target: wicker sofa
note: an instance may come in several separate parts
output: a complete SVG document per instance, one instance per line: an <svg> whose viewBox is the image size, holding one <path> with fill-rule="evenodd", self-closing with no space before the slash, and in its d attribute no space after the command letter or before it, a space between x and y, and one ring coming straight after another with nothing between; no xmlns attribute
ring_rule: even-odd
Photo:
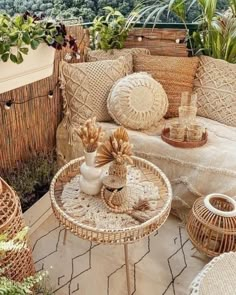
<svg viewBox="0 0 236 295"><path fill-rule="evenodd" d="M170 180L173 188L173 200L172 207L175 214L183 220L186 218L188 212L196 198L215 192L226 194L233 197L236 193L236 127L231 127L210 119L202 117L198 117L199 122L203 124L208 130L209 138L207 144L202 147L194 149L182 149L173 147L162 141L160 134L161 129L166 122L163 122L158 129L147 132L128 130L131 142L134 144L134 149L135 155L145 158L161 168ZM71 140L71 135L64 118L60 124L57 131L57 151L59 167L73 159L83 155L83 148L80 140L76 134L73 135L73 140ZM107 136L118 126L113 122L100 122ZM176 119L168 119L167 122Z"/></svg>

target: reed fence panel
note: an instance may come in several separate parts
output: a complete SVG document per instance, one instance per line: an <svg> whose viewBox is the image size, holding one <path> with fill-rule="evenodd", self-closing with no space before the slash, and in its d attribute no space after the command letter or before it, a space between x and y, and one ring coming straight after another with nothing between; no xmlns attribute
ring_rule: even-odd
<svg viewBox="0 0 236 295"><path fill-rule="evenodd" d="M20 104L13 104L9 110L5 110L4 103L0 103L0 171L17 166L31 157L37 152L48 152L55 148L56 130L62 116L62 100L58 82L59 72L59 66L60 60L66 55L66 50L56 53L54 65L54 72L52 76L48 78L39 81L14 90L4 93L0 95L0 101L4 101L11 100ZM88 38L87 31L80 26L77 25L68 27L67 28L70 34L76 37L81 51L81 62L84 58L84 49L88 43ZM52 99L48 97L48 92L55 88ZM29 101L21 104L19 103L29 100Z"/></svg>

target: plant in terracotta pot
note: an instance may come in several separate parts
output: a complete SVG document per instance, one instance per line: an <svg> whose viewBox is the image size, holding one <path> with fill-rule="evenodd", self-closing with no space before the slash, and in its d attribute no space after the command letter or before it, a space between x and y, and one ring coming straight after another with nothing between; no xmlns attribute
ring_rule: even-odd
<svg viewBox="0 0 236 295"><path fill-rule="evenodd" d="M102 185L102 169L95 167L97 151L98 148L104 135L102 128L97 125L96 121L96 117L88 120L82 125L81 125L77 131L79 137L80 137L84 147L85 162L81 165L80 170L81 174L80 179L80 187L83 192L90 195L96 195L100 192Z"/></svg>
<svg viewBox="0 0 236 295"><path fill-rule="evenodd" d="M2 93L10 90L36 81L47 77L51 75L53 71L55 49L59 50L67 46L77 53L78 49L75 39L71 36L67 36L66 28L63 24L36 16L27 12L22 15L17 15L12 17L6 14L0 13L0 64L1 68L0 81L0 93Z"/></svg>

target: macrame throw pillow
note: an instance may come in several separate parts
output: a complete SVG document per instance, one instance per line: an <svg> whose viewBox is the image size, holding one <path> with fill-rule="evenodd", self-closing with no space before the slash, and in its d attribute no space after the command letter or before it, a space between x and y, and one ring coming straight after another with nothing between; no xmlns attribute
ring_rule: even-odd
<svg viewBox="0 0 236 295"><path fill-rule="evenodd" d="M102 50L88 50L87 57L87 61L92 62L102 60L113 60L123 56L126 58L127 64L127 70L129 74L133 73L133 55L136 54L146 54L150 55L150 51L148 49L142 48L136 48L128 49L130 48L126 48L122 49L114 49L106 51Z"/></svg>
<svg viewBox="0 0 236 295"><path fill-rule="evenodd" d="M205 56L200 56L200 65L197 72L197 76L194 83L194 93L196 93L198 97L198 115L204 117L220 122L227 125L236 127L236 64L231 64L225 61Z"/></svg>
<svg viewBox="0 0 236 295"><path fill-rule="evenodd" d="M102 61L87 63L70 64L63 61L61 62L60 73L61 78L65 109L65 119L66 123L72 126L79 125L89 118L96 116L97 121L110 121L111 118L107 110L107 99L110 91L113 85L117 80L126 75L126 60L122 57L113 61Z"/></svg>
<svg viewBox="0 0 236 295"><path fill-rule="evenodd" d="M165 118L179 117L178 109L181 103L181 96L182 92L187 92L192 93L194 79L197 69L200 60L196 57L178 57L160 56L138 55L134 55L134 72L146 72L152 75L153 78L162 84L163 87L167 94L169 102L169 107Z"/></svg>
<svg viewBox="0 0 236 295"><path fill-rule="evenodd" d="M168 108L168 101L167 96L161 84L154 80L151 76L146 73L134 73L119 80L113 87L108 98L107 103L108 110L115 122L128 128L136 130L144 129L148 129L157 124L164 116Z"/></svg>

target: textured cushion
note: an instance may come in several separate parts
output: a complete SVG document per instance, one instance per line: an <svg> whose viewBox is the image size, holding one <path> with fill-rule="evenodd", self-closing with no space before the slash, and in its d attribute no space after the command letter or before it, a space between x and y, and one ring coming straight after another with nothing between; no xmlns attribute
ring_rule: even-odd
<svg viewBox="0 0 236 295"><path fill-rule="evenodd" d="M167 94L169 102L169 107L168 111L166 115L167 118L174 117L178 117L178 108L181 103L181 93L186 91L190 93L192 92L194 79L198 65L199 61L197 57L192 58L184 57L153 56L144 55L134 55L134 71L138 72L142 71L147 72L152 75L153 78L161 83Z"/></svg>
<svg viewBox="0 0 236 295"><path fill-rule="evenodd" d="M146 73L135 73L121 79L117 82L116 82L111 91L107 103L108 111L113 119L119 124L131 129L137 130L142 129L148 129L159 122L165 114L168 108L168 101L167 96L161 84L154 80L151 76Z"/></svg>
<svg viewBox="0 0 236 295"><path fill-rule="evenodd" d="M61 62L61 73L60 73L62 84L63 94L65 102L65 121L68 120L70 125L77 125L94 116L96 116L98 121L109 121L111 118L107 110L107 99L110 91L114 83L115 82L126 74L126 60L122 57L113 61L103 61L87 63L69 64L65 62Z"/></svg>
<svg viewBox="0 0 236 295"><path fill-rule="evenodd" d="M88 50L87 57L87 61L94 62L92 61L107 60L113 60L123 56L126 58L127 64L127 70L129 74L133 73L133 54L149 54L150 56L150 52L148 49L142 48L133 48L131 49L125 48L120 50L118 49L114 49L106 51L102 50Z"/></svg>
<svg viewBox="0 0 236 295"><path fill-rule="evenodd" d="M205 56L201 56L200 59L200 65L197 72L197 77L194 83L194 91L198 96L198 115L215 120L228 125L236 127L236 64L231 64L225 61Z"/></svg>

